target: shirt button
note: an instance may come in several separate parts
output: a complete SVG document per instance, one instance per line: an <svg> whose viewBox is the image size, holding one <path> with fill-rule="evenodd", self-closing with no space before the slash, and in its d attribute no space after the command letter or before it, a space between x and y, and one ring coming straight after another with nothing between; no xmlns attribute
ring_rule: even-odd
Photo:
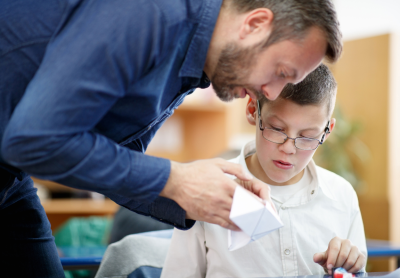
<svg viewBox="0 0 400 278"><path fill-rule="evenodd" d="M284 210L287 208L284 206L282 206L281 209Z"/></svg>
<svg viewBox="0 0 400 278"><path fill-rule="evenodd" d="M288 249L287 249L284 251L285 255L288 255L292 252Z"/></svg>
<svg viewBox="0 0 400 278"><path fill-rule="evenodd" d="M313 195L315 191L313 189L311 192L311 195Z"/></svg>

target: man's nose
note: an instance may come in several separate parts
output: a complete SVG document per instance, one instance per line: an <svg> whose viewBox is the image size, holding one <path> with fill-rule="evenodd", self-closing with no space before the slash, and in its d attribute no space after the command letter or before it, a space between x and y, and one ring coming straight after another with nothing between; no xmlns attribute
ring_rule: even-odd
<svg viewBox="0 0 400 278"><path fill-rule="evenodd" d="M274 81L274 82L262 86L261 89L263 94L267 99L271 100L275 100L279 95L282 91L284 87L288 82L284 81Z"/></svg>

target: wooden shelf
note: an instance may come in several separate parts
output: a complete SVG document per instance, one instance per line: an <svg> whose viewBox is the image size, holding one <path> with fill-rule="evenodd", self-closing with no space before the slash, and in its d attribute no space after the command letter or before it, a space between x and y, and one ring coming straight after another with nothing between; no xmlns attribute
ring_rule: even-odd
<svg viewBox="0 0 400 278"><path fill-rule="evenodd" d="M229 107L227 104L220 101L218 102L213 101L209 102L200 102L188 101L184 101L177 109L176 111L186 111L195 112L193 111L199 112L203 111L204 112L219 112L224 113Z"/></svg>
<svg viewBox="0 0 400 278"><path fill-rule="evenodd" d="M115 213L119 206L112 201L108 199L104 200L82 199L53 199L41 202L47 214L58 214L95 215L111 215Z"/></svg>
<svg viewBox="0 0 400 278"><path fill-rule="evenodd" d="M79 217L102 216L113 216L119 208L117 204L112 201L108 199L104 200L82 199L55 199L53 200L48 200L41 202L44 208L47 216L51 224L52 231L54 231L68 220L73 217Z"/></svg>

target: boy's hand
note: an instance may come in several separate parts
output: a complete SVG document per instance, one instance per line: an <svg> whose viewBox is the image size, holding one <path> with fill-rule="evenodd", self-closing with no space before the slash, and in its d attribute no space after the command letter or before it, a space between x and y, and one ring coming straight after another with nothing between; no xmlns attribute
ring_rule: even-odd
<svg viewBox="0 0 400 278"><path fill-rule="evenodd" d="M330 242L328 248L325 252L317 253L313 255L314 262L319 264L323 267L328 274L332 274L332 267L341 267L352 273L356 273L363 268L366 263L366 259L365 255L360 252L357 246L353 245L350 240L346 239L342 239L338 237L334 237Z"/></svg>

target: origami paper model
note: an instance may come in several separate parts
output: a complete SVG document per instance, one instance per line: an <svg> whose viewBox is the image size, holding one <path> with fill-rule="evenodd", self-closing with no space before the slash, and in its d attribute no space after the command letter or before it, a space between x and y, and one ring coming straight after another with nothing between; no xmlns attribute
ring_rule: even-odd
<svg viewBox="0 0 400 278"><path fill-rule="evenodd" d="M279 228L283 227L283 224L275 210L273 208L271 203L256 197L241 186L237 186L234 194L232 206L230 214L230 219L243 231L237 232L229 230L228 233L228 247L230 251L235 250L244 246L251 242L256 240Z"/></svg>

